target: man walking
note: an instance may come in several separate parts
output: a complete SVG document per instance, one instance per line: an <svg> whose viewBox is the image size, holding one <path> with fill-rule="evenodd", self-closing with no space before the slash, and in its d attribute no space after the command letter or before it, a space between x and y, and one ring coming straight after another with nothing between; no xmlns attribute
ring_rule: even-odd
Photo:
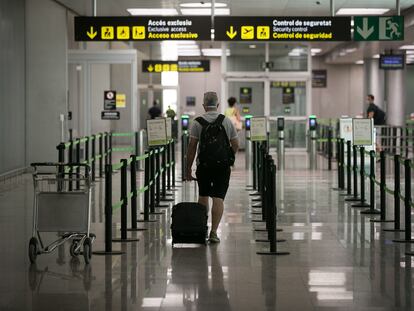
<svg viewBox="0 0 414 311"><path fill-rule="evenodd" d="M374 125L385 125L386 116L384 111L380 109L377 105L374 104L374 95L370 94L367 97L368 108L367 109L367 117L369 118L373 118L374 120Z"/></svg>
<svg viewBox="0 0 414 311"><path fill-rule="evenodd" d="M217 94L213 92L204 93L203 106L206 113L200 117L196 118L190 132L190 138L187 155L186 180L193 180L192 173L192 166L196 153L198 144L197 168L196 174L199 190L199 198L198 202L208 208L209 204L209 197L212 197L212 226L209 238L210 243L219 243L220 239L217 235L217 230L222 217L225 197L229 184L231 170L230 166L234 164L234 156L237 152L238 148L238 137L237 132L231 120L218 113L217 109L219 105Z"/></svg>

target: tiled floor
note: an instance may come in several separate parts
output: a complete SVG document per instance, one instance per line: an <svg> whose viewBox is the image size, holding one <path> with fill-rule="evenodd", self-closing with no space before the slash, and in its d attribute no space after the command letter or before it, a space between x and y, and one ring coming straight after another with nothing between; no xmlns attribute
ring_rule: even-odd
<svg viewBox="0 0 414 311"><path fill-rule="evenodd" d="M143 232L128 233L130 237L138 237L140 242L113 244L113 248L125 251L123 256L93 256L91 265L71 259L67 246L49 255L40 256L36 265L30 266L27 254L27 247L31 232L33 190L30 177L0 186L0 250L0 310L100 310L237 310L286 310L290 311L319 310L414 310L413 269L414 261L403 253L411 245L395 244L391 241L398 234L381 231L390 224L375 224L345 203L340 195L331 189L336 183L336 173L325 170L309 171L305 168L306 156L302 154L292 154L286 159L287 171L278 174L278 198L280 237L288 240L278 245L280 250L290 251L290 255L278 257L256 255L256 251L268 249L267 243L257 243L254 239L266 237L264 233L254 233L253 228L261 225L250 221L259 216L251 215L251 198L246 190L247 174L244 169L244 159L240 156L233 173L225 208L225 214L219 233L222 240L221 244L191 248L172 248L169 229L170 221L170 208L164 209L164 215L154 217L158 222L138 225L149 229ZM103 249L103 208L102 184L96 183L93 194L92 227L98 237L93 249ZM177 201L184 200L183 187L176 192ZM194 189L188 189L187 199L194 198ZM119 209L113 219L119 222ZM119 193L116 189L114 196L114 202ZM119 176L114 175L114 185Z"/></svg>

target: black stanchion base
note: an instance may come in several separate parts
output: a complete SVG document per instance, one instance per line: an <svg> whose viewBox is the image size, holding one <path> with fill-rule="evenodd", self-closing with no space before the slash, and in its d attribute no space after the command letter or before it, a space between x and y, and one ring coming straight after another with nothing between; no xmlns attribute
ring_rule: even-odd
<svg viewBox="0 0 414 311"><path fill-rule="evenodd" d="M403 232L406 230L400 229L383 229L383 231L388 232Z"/></svg>
<svg viewBox="0 0 414 311"><path fill-rule="evenodd" d="M333 191L345 191L345 189L339 188L332 188Z"/></svg>
<svg viewBox="0 0 414 311"><path fill-rule="evenodd" d="M158 222L158 220L153 220L149 219L151 220L138 219L137 222L143 223L147 223Z"/></svg>
<svg viewBox="0 0 414 311"><path fill-rule="evenodd" d="M394 241L392 242L399 243L414 243L414 240L410 239L412 240L399 239L395 239L391 241Z"/></svg>
<svg viewBox="0 0 414 311"><path fill-rule="evenodd" d="M410 256L414 256L414 252L405 252L405 255Z"/></svg>
<svg viewBox="0 0 414 311"><path fill-rule="evenodd" d="M156 207L154 208L167 208L171 205L167 204L159 204L154 206Z"/></svg>
<svg viewBox="0 0 414 311"><path fill-rule="evenodd" d="M112 242L116 243L121 242L136 242L140 240L137 238L129 238L125 239L119 238L116 238L112 239Z"/></svg>
<svg viewBox="0 0 414 311"><path fill-rule="evenodd" d="M257 255L288 255L291 253L287 252L256 252Z"/></svg>
<svg viewBox="0 0 414 311"><path fill-rule="evenodd" d="M346 192L347 193L339 193L339 196L344 196L349 197L353 195L351 194ZM345 189L343 190L345 191Z"/></svg>
<svg viewBox="0 0 414 311"><path fill-rule="evenodd" d="M270 240L266 239L256 239L255 242L270 242ZM276 242L286 242L286 239L277 239Z"/></svg>
<svg viewBox="0 0 414 311"><path fill-rule="evenodd" d="M365 203L359 203L351 205L352 208L369 208L370 206L369 204Z"/></svg>
<svg viewBox="0 0 414 311"><path fill-rule="evenodd" d="M252 222L265 222L265 220L253 219L252 218Z"/></svg>
<svg viewBox="0 0 414 311"><path fill-rule="evenodd" d="M356 197L348 197L350 198L346 198L345 201L348 202L360 202L361 200L360 198Z"/></svg>
<svg viewBox="0 0 414 311"><path fill-rule="evenodd" d="M370 222L386 223L390 223L395 221L393 220L387 220L375 219L371 219Z"/></svg>
<svg viewBox="0 0 414 311"><path fill-rule="evenodd" d="M258 196L262 195L258 192L253 192L255 193L250 193L249 196Z"/></svg>
<svg viewBox="0 0 414 311"><path fill-rule="evenodd" d="M253 211L252 210L251 215L262 215L262 212L256 211L258 212Z"/></svg>
<svg viewBox="0 0 414 311"><path fill-rule="evenodd" d="M261 202L262 200L262 198L254 198L250 201L255 202Z"/></svg>
<svg viewBox="0 0 414 311"><path fill-rule="evenodd" d="M252 205L251 208L254 209L261 210L262 209L262 205Z"/></svg>
<svg viewBox="0 0 414 311"><path fill-rule="evenodd" d="M126 230L130 232L136 232L149 230L146 228L127 228Z"/></svg>
<svg viewBox="0 0 414 311"><path fill-rule="evenodd" d="M370 215L378 215L382 213L378 210L374 209L367 209L369 210L361 211L361 214Z"/></svg>
<svg viewBox="0 0 414 311"><path fill-rule="evenodd" d="M118 251L113 251L109 252L103 251L93 251L92 254L100 256L105 255L121 255L125 253L126 252Z"/></svg>

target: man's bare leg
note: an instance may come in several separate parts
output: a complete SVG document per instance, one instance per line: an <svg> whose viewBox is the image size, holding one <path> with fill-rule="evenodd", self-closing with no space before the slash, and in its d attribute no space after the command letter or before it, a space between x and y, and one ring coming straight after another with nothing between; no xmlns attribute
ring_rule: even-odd
<svg viewBox="0 0 414 311"><path fill-rule="evenodd" d="M209 197L201 196L199 196L198 203L203 205L206 206L207 210L207 215L209 211Z"/></svg>
<svg viewBox="0 0 414 311"><path fill-rule="evenodd" d="M223 199L214 197L211 199L213 200L212 209L212 227L211 232L212 230L215 234L216 233L222 217L223 213L224 206L224 202Z"/></svg>

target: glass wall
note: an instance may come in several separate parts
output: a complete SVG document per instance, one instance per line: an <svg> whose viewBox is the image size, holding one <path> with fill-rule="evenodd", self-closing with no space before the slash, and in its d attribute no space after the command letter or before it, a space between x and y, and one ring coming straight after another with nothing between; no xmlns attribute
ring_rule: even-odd
<svg viewBox="0 0 414 311"><path fill-rule="evenodd" d="M307 71L307 61L308 47L295 44L296 45L288 44L269 44L269 60L272 64L269 71Z"/></svg>
<svg viewBox="0 0 414 311"><path fill-rule="evenodd" d="M239 43L229 43L227 47L230 54L227 58L227 71L263 71L264 69L262 66L265 61L265 43L247 43L241 42Z"/></svg>
<svg viewBox="0 0 414 311"><path fill-rule="evenodd" d="M292 116L306 116L306 81L272 81L270 84L270 116L283 116L287 117Z"/></svg>
<svg viewBox="0 0 414 311"><path fill-rule="evenodd" d="M264 115L264 82L238 81L230 81L228 85L228 97L236 97L237 101L241 114L242 115L249 114L257 116L261 116Z"/></svg>

